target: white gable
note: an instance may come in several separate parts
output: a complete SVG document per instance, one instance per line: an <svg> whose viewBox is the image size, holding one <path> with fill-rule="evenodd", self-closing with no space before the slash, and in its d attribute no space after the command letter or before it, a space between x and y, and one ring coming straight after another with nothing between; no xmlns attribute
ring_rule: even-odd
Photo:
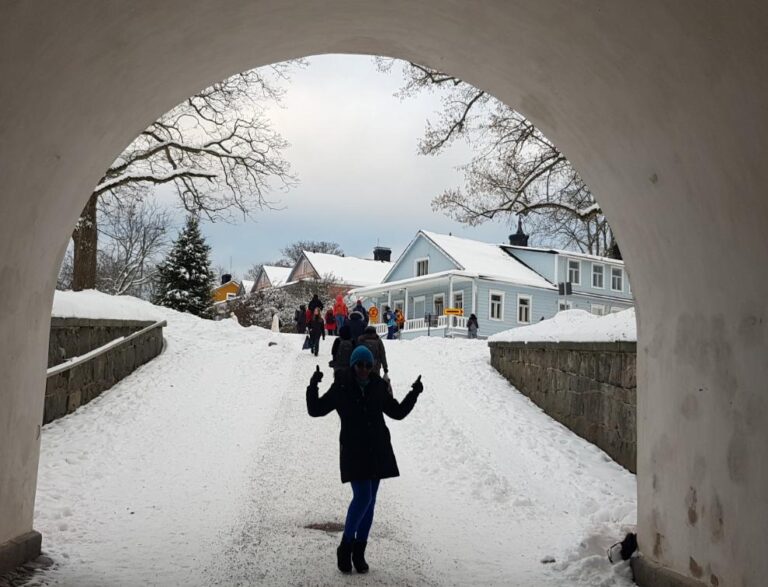
<svg viewBox="0 0 768 587"><path fill-rule="evenodd" d="M269 280L271 286L275 287L286 283L292 270L290 267L284 267L264 265L263 270Z"/></svg>

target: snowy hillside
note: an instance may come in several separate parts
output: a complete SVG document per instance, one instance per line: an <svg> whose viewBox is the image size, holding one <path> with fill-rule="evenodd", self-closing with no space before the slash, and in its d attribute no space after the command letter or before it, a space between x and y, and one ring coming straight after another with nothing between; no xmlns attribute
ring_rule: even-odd
<svg viewBox="0 0 768 587"><path fill-rule="evenodd" d="M43 533L43 549L56 564L32 583L51 585L336 585L347 582L334 567L339 534L306 528L307 524L342 523L351 491L338 480L338 417L308 418L304 396L308 378L318 362L327 375L320 390L328 388L330 339L322 343L320 362L301 349L302 337L239 327L235 321L211 322L132 300L140 314L168 320L166 351L81 410L44 428L34 527ZM596 586L630 585L628 564L609 565L604 550L636 521L635 477L543 413L490 368L486 343L423 337L412 341L385 341L396 396L401 397L419 373L426 388L412 414L402 422L388 421L402 477L382 482L367 555L371 574L348 578L357 585L445 585ZM540 562L554 556L553 565Z"/></svg>

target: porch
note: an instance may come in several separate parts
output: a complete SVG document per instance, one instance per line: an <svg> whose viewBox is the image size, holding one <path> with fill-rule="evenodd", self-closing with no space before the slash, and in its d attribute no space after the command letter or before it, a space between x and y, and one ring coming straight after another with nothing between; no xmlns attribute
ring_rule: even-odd
<svg viewBox="0 0 768 587"><path fill-rule="evenodd" d="M423 335L451 338L461 337L466 338L468 333L467 328L467 323L468 317L464 316L442 315L438 316L427 316L420 318L410 319L405 321L403 328L399 333L401 339L409 340ZM386 324L375 324L376 332L381 336L386 336L387 332L387 328Z"/></svg>

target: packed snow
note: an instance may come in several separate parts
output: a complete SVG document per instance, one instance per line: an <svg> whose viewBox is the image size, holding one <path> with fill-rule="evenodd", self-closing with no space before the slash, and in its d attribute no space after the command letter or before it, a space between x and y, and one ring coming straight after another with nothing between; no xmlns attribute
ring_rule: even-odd
<svg viewBox="0 0 768 587"><path fill-rule="evenodd" d="M610 342L637 341L636 319L634 307L623 311L602 316L598 316L582 310L568 310L559 312L554 317L529 326L520 327L504 331L489 337L488 341L533 342Z"/></svg>
<svg viewBox="0 0 768 587"><path fill-rule="evenodd" d="M52 311L52 317L74 317L92 319L103 319L155 321L165 320L167 314L165 309L148 303L137 298L129 296L113 296L94 290L89 290L78 292L56 290L54 297Z"/></svg>
<svg viewBox="0 0 768 587"><path fill-rule="evenodd" d="M85 407L44 427L34 527L43 533L43 549L56 564L33 580L32 585L338 585L351 581L359 585L632 586L627 562L610 565L604 552L636 523L636 478L596 448L544 414L491 368L485 342L424 337L410 341L385 341L395 394L401 398L419 373L426 388L412 413L403 421L388 421L402 476L382 482L367 554L370 574L343 578L334 565L339 533L308 529L309 524L342 523L352 491L338 480L338 417L309 418L305 409L305 387L317 363L327 374L320 390L330 385L329 355L332 339L322 342L319 360L301 349L302 336L241 327L233 319L214 323L134 300L137 317L158 316L168 321L166 351ZM73 308L79 295L92 313L93 293L63 296Z"/></svg>

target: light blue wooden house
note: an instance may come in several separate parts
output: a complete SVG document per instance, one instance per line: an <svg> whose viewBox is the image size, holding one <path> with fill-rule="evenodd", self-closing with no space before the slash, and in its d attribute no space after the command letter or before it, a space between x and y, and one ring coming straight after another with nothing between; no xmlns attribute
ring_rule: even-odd
<svg viewBox="0 0 768 587"><path fill-rule="evenodd" d="M366 306L400 308L407 319L401 337L412 338L428 334L432 336L467 336L466 321L470 314L476 314L479 324L479 336L485 337L507 329L528 325L552 317L559 311L572 308L584 309L596 314L604 314L632 307L633 301L623 261L556 249L527 247L527 237L519 226L518 233L510 236L510 244L493 244L420 230L391 268L380 284L352 289L350 297L363 299ZM567 282L572 286L561 291L557 285ZM455 315L458 308L462 315Z"/></svg>

